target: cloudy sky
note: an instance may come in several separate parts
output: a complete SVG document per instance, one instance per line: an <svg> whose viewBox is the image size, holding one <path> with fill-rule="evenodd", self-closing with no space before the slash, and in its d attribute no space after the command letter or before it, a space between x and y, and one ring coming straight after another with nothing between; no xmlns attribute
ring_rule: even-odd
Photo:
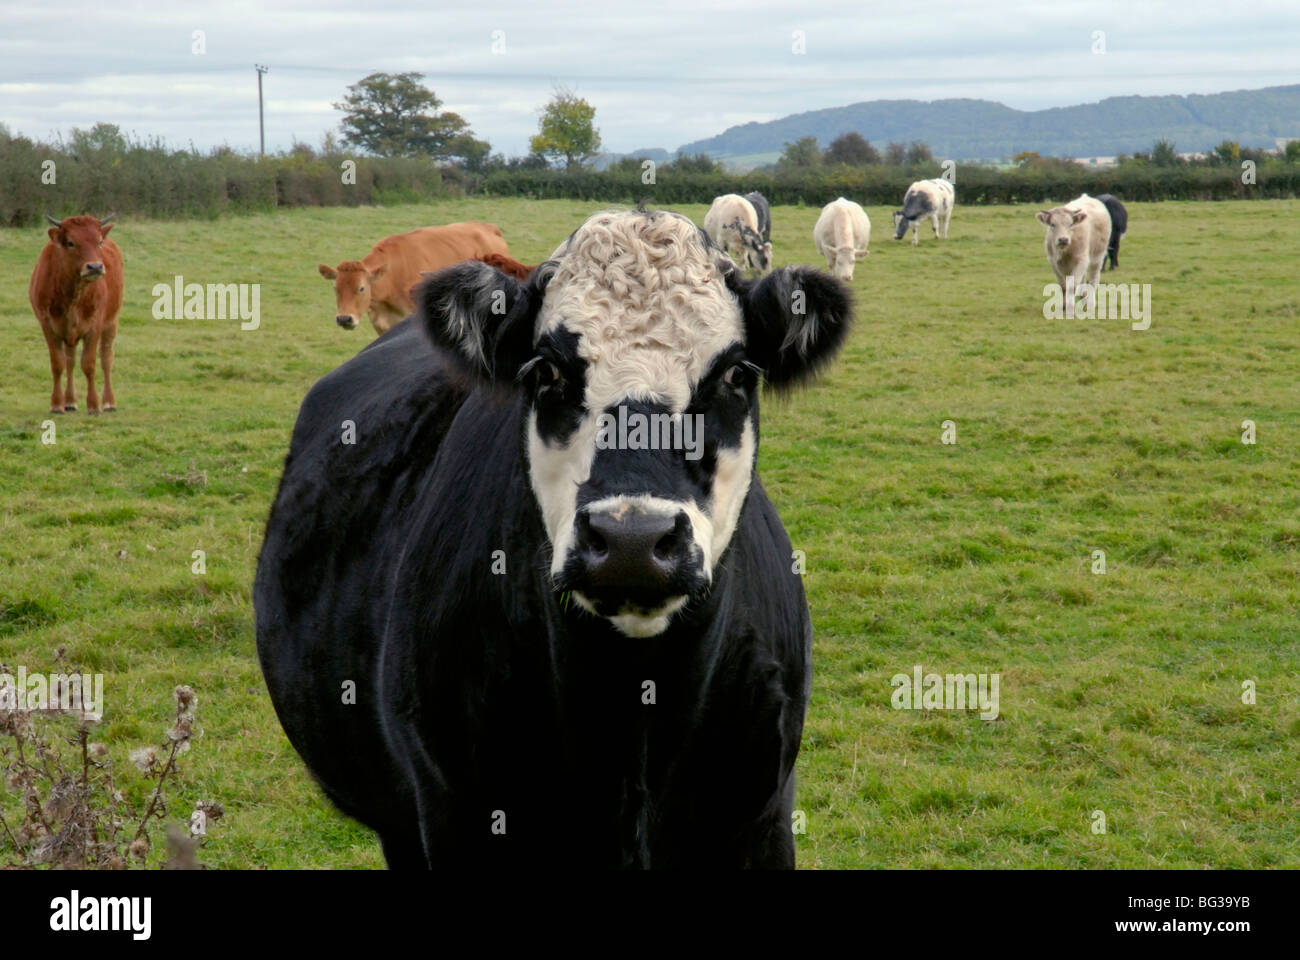
<svg viewBox="0 0 1300 960"><path fill-rule="evenodd" d="M1300 3L1292 0L1142 2L1138 0L968 0L840 3L694 0L508 0L443 2L300 0L209 4L0 0L0 124L36 139L106 120L141 136L162 136L173 146L257 148L257 62L271 68L265 79L267 149L285 149L297 138L315 144L340 118L332 106L349 85L372 71L415 71L498 152L522 154L553 84L565 84L593 103L606 150L677 146L744 122L871 99L986 98L1024 110L1096 101L1110 95L1207 93L1300 82ZM794 52L799 31L804 53Z"/></svg>

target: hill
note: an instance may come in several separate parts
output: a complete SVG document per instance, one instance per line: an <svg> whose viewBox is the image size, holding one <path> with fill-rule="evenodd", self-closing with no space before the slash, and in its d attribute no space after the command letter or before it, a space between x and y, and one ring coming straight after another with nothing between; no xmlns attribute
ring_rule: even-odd
<svg viewBox="0 0 1300 960"><path fill-rule="evenodd" d="M880 147L891 141L928 143L937 156L967 159L1008 157L1022 151L1083 159L1148 149L1159 137L1173 140L1181 152L1205 151L1228 138L1248 147L1275 147L1277 138L1300 137L1300 84L1206 95L1108 98L1096 103L1024 112L996 102L975 99L911 100L876 100L786 116L773 121L735 126L716 136L682 145L678 150L690 154L704 152L721 159L780 152L785 143L812 135L823 147L842 134L855 131Z"/></svg>

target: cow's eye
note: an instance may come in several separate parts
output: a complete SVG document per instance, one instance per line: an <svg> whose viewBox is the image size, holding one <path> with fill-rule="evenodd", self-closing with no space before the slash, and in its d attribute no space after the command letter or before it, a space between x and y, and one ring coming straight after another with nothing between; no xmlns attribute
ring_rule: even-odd
<svg viewBox="0 0 1300 960"><path fill-rule="evenodd" d="M65 242L65 246L70 249L75 247L75 242L69 240Z"/></svg>
<svg viewBox="0 0 1300 960"><path fill-rule="evenodd" d="M742 390L749 390L754 384L756 376L753 368L747 364L735 364L724 373L723 382L729 386Z"/></svg>
<svg viewBox="0 0 1300 960"><path fill-rule="evenodd" d="M562 376L558 367L551 362L543 360L535 366L535 383L539 390L560 385L562 381Z"/></svg>
<svg viewBox="0 0 1300 960"><path fill-rule="evenodd" d="M364 292L365 288L365 284L358 286L358 293L363 292Z"/></svg>

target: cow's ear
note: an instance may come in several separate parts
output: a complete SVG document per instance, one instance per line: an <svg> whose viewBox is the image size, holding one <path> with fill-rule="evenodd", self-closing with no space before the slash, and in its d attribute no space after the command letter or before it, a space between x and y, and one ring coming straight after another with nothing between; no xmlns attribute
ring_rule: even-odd
<svg viewBox="0 0 1300 960"><path fill-rule="evenodd" d="M109 225L101 227L101 239L106 238L113 226L114 225L110 224Z"/></svg>
<svg viewBox="0 0 1300 960"><path fill-rule="evenodd" d="M333 280L337 278L337 270L322 263L318 265L318 270L322 277L328 280Z"/></svg>
<svg viewBox="0 0 1300 960"><path fill-rule="evenodd" d="M1051 214L1047 211L1039 211L1036 216L1041 223L1045 225L1050 225L1051 219Z"/></svg>
<svg viewBox="0 0 1300 960"><path fill-rule="evenodd" d="M387 271L389 267L389 263L383 263L374 270L368 271L369 275L372 280L382 277Z"/></svg>
<svg viewBox="0 0 1300 960"><path fill-rule="evenodd" d="M779 391L813 378L834 357L846 338L852 319L852 299L847 285L825 273L808 267L780 269L755 282L742 287L741 293L746 324L746 351L752 361L762 367L768 384ZM734 277L729 282L739 285L744 282Z"/></svg>
<svg viewBox="0 0 1300 960"><path fill-rule="evenodd" d="M57 227L50 227L47 232L50 241L56 244L60 243L59 236L61 228Z"/></svg>
<svg viewBox="0 0 1300 960"><path fill-rule="evenodd" d="M1073 224L1076 224L1086 219L1087 215L1086 211L1073 211L1071 215Z"/></svg>
<svg viewBox="0 0 1300 960"><path fill-rule="evenodd" d="M488 381L511 384L519 368L532 356L534 322L544 283L535 278L524 284L482 261L470 260L431 274L416 287L414 295L421 321L434 344L449 353L469 372Z"/></svg>

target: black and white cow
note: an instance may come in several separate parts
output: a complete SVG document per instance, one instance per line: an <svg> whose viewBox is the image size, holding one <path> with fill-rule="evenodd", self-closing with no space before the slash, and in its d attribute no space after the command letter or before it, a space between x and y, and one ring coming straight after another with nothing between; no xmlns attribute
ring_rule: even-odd
<svg viewBox="0 0 1300 960"><path fill-rule="evenodd" d="M641 210L596 214L523 283L475 261L434 274L417 289L417 313L315 384L302 405L261 552L254 592L259 656L273 703L290 740L334 804L376 831L391 867L792 867L793 771L811 684L809 612L787 535L755 472L760 382L780 391L811 379L837 353L851 322L848 290L813 268L786 268L750 281L683 216ZM660 442L610 427L638 415Z"/></svg>
<svg viewBox="0 0 1300 960"><path fill-rule="evenodd" d="M762 235L759 214L748 198L733 194L727 194L715 198L706 214L703 225L704 231L713 243L727 253L738 265L761 274L768 271L772 264L772 243Z"/></svg>
<svg viewBox="0 0 1300 960"><path fill-rule="evenodd" d="M1103 203L1110 215L1111 221L1111 227L1107 251L1109 261L1109 265L1112 270L1118 268L1118 255L1121 237L1127 232L1127 211L1121 201L1112 194L1099 194L1095 199ZM1106 270L1106 263L1103 261L1102 270Z"/></svg>
<svg viewBox="0 0 1300 960"><path fill-rule="evenodd" d="M748 200L754 209L757 219L758 226L757 231L763 243L769 245L767 252L769 263L771 258L771 219L770 206L767 200L760 192L755 191L744 195L744 199Z"/></svg>
<svg viewBox="0 0 1300 960"><path fill-rule="evenodd" d="M940 220L942 219L942 235L946 240L952 211L955 201L953 185L942 177L914 182L910 185L905 195L902 208L894 213L895 239L902 239L910 227L913 231L913 245L919 245L919 228L921 221L927 218L931 220L936 239L940 236Z"/></svg>

